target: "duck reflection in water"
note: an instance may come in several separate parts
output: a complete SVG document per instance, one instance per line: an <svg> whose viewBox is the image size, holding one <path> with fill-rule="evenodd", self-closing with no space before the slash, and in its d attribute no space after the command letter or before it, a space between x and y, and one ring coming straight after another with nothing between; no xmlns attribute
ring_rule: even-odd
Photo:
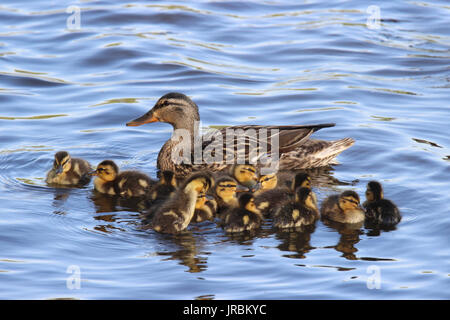
<svg viewBox="0 0 450 320"><path fill-rule="evenodd" d="M340 238L338 243L334 246L330 246L330 248L334 248L336 251L341 252L343 257L349 260L359 260L355 254L358 250L355 246L360 240L360 235L363 234L362 229L364 222L354 223L350 224L333 221L329 219L322 219L322 222L327 226L336 230L340 234Z"/></svg>
<svg viewBox="0 0 450 320"><path fill-rule="evenodd" d="M316 226L314 224L288 229L278 229L276 232L276 238L282 242L276 247L281 251L286 252L291 252L284 255L284 257L300 259L306 258L306 254L315 248L310 243L312 234L315 230Z"/></svg>
<svg viewBox="0 0 450 320"><path fill-rule="evenodd" d="M168 249L166 250L158 250L156 254L165 258L161 260L168 261L172 260L179 261L179 264L188 267L188 272L193 273L199 273L207 270L207 256L209 252L200 252L201 245L197 243L202 240L197 238L192 232L186 230L174 235L160 233L153 231L151 231L154 237ZM154 255L153 251L150 255Z"/></svg>

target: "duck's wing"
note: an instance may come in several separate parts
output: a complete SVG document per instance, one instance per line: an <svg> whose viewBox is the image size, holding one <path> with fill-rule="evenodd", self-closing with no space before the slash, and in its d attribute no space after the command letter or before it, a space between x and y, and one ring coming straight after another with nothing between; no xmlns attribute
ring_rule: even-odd
<svg viewBox="0 0 450 320"><path fill-rule="evenodd" d="M306 142L313 133L323 128L332 127L336 125L333 123L310 125L293 125L275 126L253 125L245 125L226 127L206 133L202 138L202 150L222 148L223 152L229 151L231 155L237 153L238 157L243 156L250 161L254 160L251 154L259 155L266 154L271 154L273 141L277 141L278 145L277 151L281 154L289 152L298 148ZM243 154L238 153L243 151Z"/></svg>

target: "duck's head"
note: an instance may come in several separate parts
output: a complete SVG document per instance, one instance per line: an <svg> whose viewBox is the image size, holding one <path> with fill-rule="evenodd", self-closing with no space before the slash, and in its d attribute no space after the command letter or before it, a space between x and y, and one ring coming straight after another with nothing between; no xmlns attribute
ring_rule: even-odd
<svg viewBox="0 0 450 320"><path fill-rule="evenodd" d="M160 183L166 185L172 186L176 188L177 186L177 182L176 177L173 171L167 170L165 170L161 172L161 174Z"/></svg>
<svg viewBox="0 0 450 320"><path fill-rule="evenodd" d="M296 174L292 183L292 190L297 190L297 188L302 187L308 188L311 189L311 177L306 173L302 172Z"/></svg>
<svg viewBox="0 0 450 320"><path fill-rule="evenodd" d="M171 124L176 129L186 129L191 130L193 127L200 119L197 105L188 97L181 93L171 92L173 93L167 93L158 100L152 109L140 117L127 123L126 126L139 126L147 123L158 122L163 122Z"/></svg>
<svg viewBox="0 0 450 320"><path fill-rule="evenodd" d="M383 191L382 186L379 182L375 181L371 181L367 184L367 188L365 193L366 199L369 202L375 201L383 199Z"/></svg>
<svg viewBox="0 0 450 320"><path fill-rule="evenodd" d="M201 193L198 194L195 207L197 209L202 209L205 204L207 200L206 193L201 192Z"/></svg>
<svg viewBox="0 0 450 320"><path fill-rule="evenodd" d="M253 194L249 192L245 192L240 195L238 200L239 202L239 207L248 211L258 214L260 213L259 208L258 210L254 201L255 200Z"/></svg>
<svg viewBox="0 0 450 320"><path fill-rule="evenodd" d="M360 200L359 195L355 192L351 190L347 190L347 191L342 192L339 197L339 201L338 205L344 212L356 210L360 210Z"/></svg>
<svg viewBox="0 0 450 320"><path fill-rule="evenodd" d="M64 151L60 151L55 154L53 166L56 171L56 174L61 174L61 173L69 171L71 168L71 157L68 152Z"/></svg>
<svg viewBox="0 0 450 320"><path fill-rule="evenodd" d="M248 188L238 185L237 181L233 178L228 176L223 176L225 177L222 177L216 181L215 192L217 196L226 201L231 199L235 197L237 192L249 191L248 190Z"/></svg>
<svg viewBox="0 0 450 320"><path fill-rule="evenodd" d="M100 179L106 181L114 181L119 173L119 169L117 165L111 160L105 160L98 164L98 165L95 171L91 172L91 175L96 176Z"/></svg>
<svg viewBox="0 0 450 320"><path fill-rule="evenodd" d="M259 179L258 183L260 187L261 190L270 190L276 188L278 181L277 175L274 173L270 173L272 174L263 175L259 177Z"/></svg>
<svg viewBox="0 0 450 320"><path fill-rule="evenodd" d="M181 188L182 189L186 192L187 191L194 191L198 193L205 193L213 186L214 182L214 181L211 174L207 172L198 172L200 173L195 173L189 176L184 182Z"/></svg>
<svg viewBox="0 0 450 320"><path fill-rule="evenodd" d="M317 206L316 206L314 197L312 192L310 188L304 187L300 187L296 189L295 200L297 202L301 204L314 210L318 210Z"/></svg>
<svg viewBox="0 0 450 320"><path fill-rule="evenodd" d="M241 184L249 188L253 188L258 182L258 177L257 172L255 166L248 164L239 164L233 166L231 172L232 170L232 176Z"/></svg>

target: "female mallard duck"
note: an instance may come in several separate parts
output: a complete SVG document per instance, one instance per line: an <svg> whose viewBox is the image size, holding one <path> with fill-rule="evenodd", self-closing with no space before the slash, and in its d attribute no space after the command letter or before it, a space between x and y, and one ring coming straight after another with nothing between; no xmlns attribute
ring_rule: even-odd
<svg viewBox="0 0 450 320"><path fill-rule="evenodd" d="M277 228L289 228L300 227L300 226L313 224L320 216L311 189L304 187L297 188L294 201L290 201L281 206L274 215L273 222L273 226Z"/></svg>
<svg viewBox="0 0 450 320"><path fill-rule="evenodd" d="M367 189L365 193L366 201L362 204L366 212L366 219L369 223L385 227L393 226L397 224L401 221L401 215L399 210L395 204L391 201L384 198L382 186L379 182L375 181L370 181L367 185Z"/></svg>
<svg viewBox="0 0 450 320"><path fill-rule="evenodd" d="M94 181L94 187L98 192L111 195L119 195L125 197L138 197L145 196L149 190L156 182L146 175L138 171L123 171L119 173L119 167L111 160L104 160L98 165L96 170L90 174L97 177Z"/></svg>
<svg viewBox="0 0 450 320"><path fill-rule="evenodd" d="M332 195L328 197L323 201L321 209L321 214L323 218L335 221L342 223L358 223L364 221L365 216L363 211L360 206L360 199L357 193L351 190L343 191L340 195Z"/></svg>
<svg viewBox="0 0 450 320"><path fill-rule="evenodd" d="M221 222L222 226L226 232L241 232L254 229L259 228L264 220L262 215L256 207L254 201L254 197L252 193L247 192L240 195L238 200L239 206L231 209L224 214L224 219L222 223Z"/></svg>
<svg viewBox="0 0 450 320"><path fill-rule="evenodd" d="M261 183L261 191L257 192L255 196L255 202L257 207L265 217L273 217L274 215L279 209L281 205L288 201L294 201L295 195L295 190L300 187L305 187L311 189L310 178L308 174L302 172L295 175L289 188L282 185L281 187L277 187L270 189L274 183L272 180L278 179L273 177L271 180L269 175L269 180L265 181L268 184ZM316 199L316 196L314 192L311 192L311 196ZM317 207L317 201L315 200L314 201ZM264 176L260 179L264 180Z"/></svg>
<svg viewBox="0 0 450 320"><path fill-rule="evenodd" d="M211 175L205 172L202 172L191 175L185 181L176 192L161 205L154 215L152 222L153 229L158 232L174 234L186 229L190 222L194 214L199 194L206 193L208 189L212 186L213 182Z"/></svg>
<svg viewBox="0 0 450 320"><path fill-rule="evenodd" d="M157 122L163 122L171 124L174 130L172 137L164 144L159 153L156 166L160 170L170 170L181 176L187 176L190 172L205 169L212 171L221 171L233 164L242 157L250 162L265 158L269 160L274 153L279 155L279 170L301 169L329 165L337 155L354 144L354 139L346 138L335 141L308 140L311 134L323 128L335 126L332 124L277 126L271 126L249 125L226 127L212 134L201 137L198 136L198 128L200 119L197 105L185 95L180 93L168 93L161 97L150 111L135 120L128 122L126 126L139 126L146 123ZM272 150L271 143L274 137L278 140L277 147ZM209 161L208 155L214 157L214 161ZM177 159L173 159L172 155L177 155ZM257 136L261 133L261 141ZM254 159L256 149L258 155ZM178 158L181 152L183 156ZM199 160L198 154L202 156ZM194 154L190 150L195 150Z"/></svg>
<svg viewBox="0 0 450 320"><path fill-rule="evenodd" d="M208 199L206 193L200 193L197 198L194 214L191 220L191 222L200 222L208 220L213 220L214 217L217 210L217 203L213 200Z"/></svg>
<svg viewBox="0 0 450 320"><path fill-rule="evenodd" d="M68 152L64 151L58 151L55 155L52 169L47 173L46 180L47 184L66 185L71 185L73 186L78 185L82 186L90 182L91 178L90 174L89 174L92 169L88 161L78 158L72 158Z"/></svg>

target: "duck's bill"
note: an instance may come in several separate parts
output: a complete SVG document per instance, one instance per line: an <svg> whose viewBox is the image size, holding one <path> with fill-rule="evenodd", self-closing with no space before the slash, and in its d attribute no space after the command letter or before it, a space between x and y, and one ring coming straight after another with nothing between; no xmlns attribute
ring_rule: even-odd
<svg viewBox="0 0 450 320"><path fill-rule="evenodd" d="M150 113L147 113L142 116L127 123L126 126L139 126L147 123L158 122L158 119L155 117L154 116L152 112L148 112Z"/></svg>
<svg viewBox="0 0 450 320"><path fill-rule="evenodd" d="M98 172L95 170L88 172L88 175L93 176L98 176Z"/></svg>
<svg viewBox="0 0 450 320"><path fill-rule="evenodd" d="M242 185L239 185L239 183L236 187L236 192L247 192L251 190L249 188Z"/></svg>

